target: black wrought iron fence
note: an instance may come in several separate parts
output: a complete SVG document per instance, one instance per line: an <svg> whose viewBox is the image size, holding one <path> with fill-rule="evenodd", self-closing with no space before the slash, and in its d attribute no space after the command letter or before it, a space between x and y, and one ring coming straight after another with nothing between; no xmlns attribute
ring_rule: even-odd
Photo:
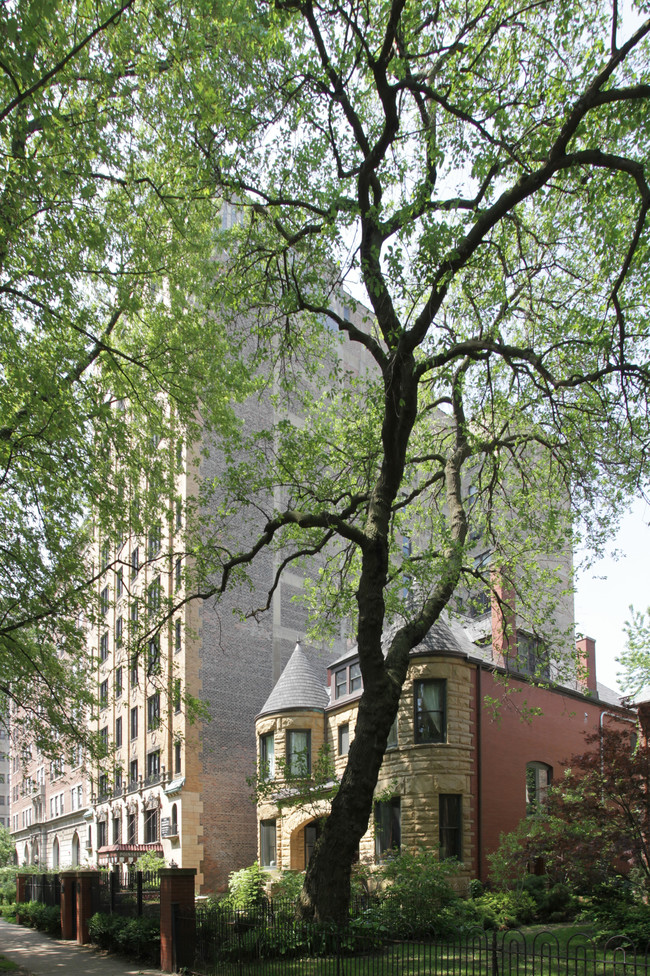
<svg viewBox="0 0 650 976"><path fill-rule="evenodd" d="M640 952L623 938L601 945L582 935L574 936L565 944L550 932L537 933L469 931L451 940L422 941L388 938L373 925L364 926L363 914L344 928L304 923L267 905L255 911L235 912L197 910L194 971L209 976L650 976L650 956L647 951Z"/></svg>
<svg viewBox="0 0 650 976"><path fill-rule="evenodd" d="M39 902L48 906L58 906L60 902L61 888L59 875L44 875L27 875L25 881L25 900Z"/></svg>
<svg viewBox="0 0 650 976"><path fill-rule="evenodd" d="M99 885L99 900L98 911L132 917L137 916L145 916L158 917L160 910L160 883L158 873L137 871L124 872L117 870L108 872L100 872Z"/></svg>

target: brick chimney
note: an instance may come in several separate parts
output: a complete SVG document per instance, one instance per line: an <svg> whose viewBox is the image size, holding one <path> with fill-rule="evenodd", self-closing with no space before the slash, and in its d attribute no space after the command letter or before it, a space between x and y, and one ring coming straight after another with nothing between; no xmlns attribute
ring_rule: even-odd
<svg viewBox="0 0 650 976"><path fill-rule="evenodd" d="M494 664L506 667L509 654L516 659L517 651L517 639L515 609L515 592L513 588L505 583L500 573L493 572L491 576L491 586L492 590L491 601L492 635L492 643Z"/></svg>
<svg viewBox="0 0 650 976"><path fill-rule="evenodd" d="M579 677L580 687L583 692L590 692L597 693L596 661L595 652L596 642L593 638L587 637L582 637L576 641L576 646L578 657L578 662L581 673Z"/></svg>

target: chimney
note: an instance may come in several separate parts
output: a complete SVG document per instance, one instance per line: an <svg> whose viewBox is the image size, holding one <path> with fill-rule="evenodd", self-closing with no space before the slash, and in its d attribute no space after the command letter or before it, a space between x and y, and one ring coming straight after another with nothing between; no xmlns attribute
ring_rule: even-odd
<svg viewBox="0 0 650 976"><path fill-rule="evenodd" d="M587 637L582 637L576 641L576 645L578 657L579 675L580 690L584 693L589 692L597 693L596 662L595 652L596 642L593 638Z"/></svg>
<svg viewBox="0 0 650 976"><path fill-rule="evenodd" d="M513 588L505 583L503 577L500 573L495 572L491 573L491 603L493 659L496 665L507 666L508 656L517 657L517 638L515 612L515 593Z"/></svg>

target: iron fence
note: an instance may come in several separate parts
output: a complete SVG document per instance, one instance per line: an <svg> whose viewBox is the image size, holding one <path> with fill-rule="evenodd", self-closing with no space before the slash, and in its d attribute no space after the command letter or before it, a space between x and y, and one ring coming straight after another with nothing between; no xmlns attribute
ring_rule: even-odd
<svg viewBox="0 0 650 976"><path fill-rule="evenodd" d="M97 911L131 917L138 916L158 917L160 912L160 884L158 872L130 871L126 873L116 870L107 872L103 871L99 873L98 895Z"/></svg>
<svg viewBox="0 0 650 976"><path fill-rule="evenodd" d="M60 905L61 888L59 875L44 875L27 875L25 881L25 900L39 902L48 906L56 906Z"/></svg>
<svg viewBox="0 0 650 976"><path fill-rule="evenodd" d="M601 946L586 936L575 935L565 943L548 931L535 933L470 931L448 941L389 940L374 926L364 927L363 915L344 928L303 923L291 918L267 905L254 912L231 912L197 909L193 972L207 976L650 976L650 956L647 951L639 952L623 937Z"/></svg>

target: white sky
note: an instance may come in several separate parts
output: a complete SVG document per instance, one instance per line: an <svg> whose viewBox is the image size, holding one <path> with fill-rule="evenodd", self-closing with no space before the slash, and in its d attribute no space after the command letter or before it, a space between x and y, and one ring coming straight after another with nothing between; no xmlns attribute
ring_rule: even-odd
<svg viewBox="0 0 650 976"><path fill-rule="evenodd" d="M624 624L629 617L629 606L633 605L636 610L646 611L650 603L650 506L641 500L634 504L630 513L623 518L619 532L609 548L619 550L618 558L608 557L601 560L578 580L575 602L576 630L596 640L596 667L598 680L615 689L620 687L617 677L619 666L616 661L625 645Z"/></svg>

